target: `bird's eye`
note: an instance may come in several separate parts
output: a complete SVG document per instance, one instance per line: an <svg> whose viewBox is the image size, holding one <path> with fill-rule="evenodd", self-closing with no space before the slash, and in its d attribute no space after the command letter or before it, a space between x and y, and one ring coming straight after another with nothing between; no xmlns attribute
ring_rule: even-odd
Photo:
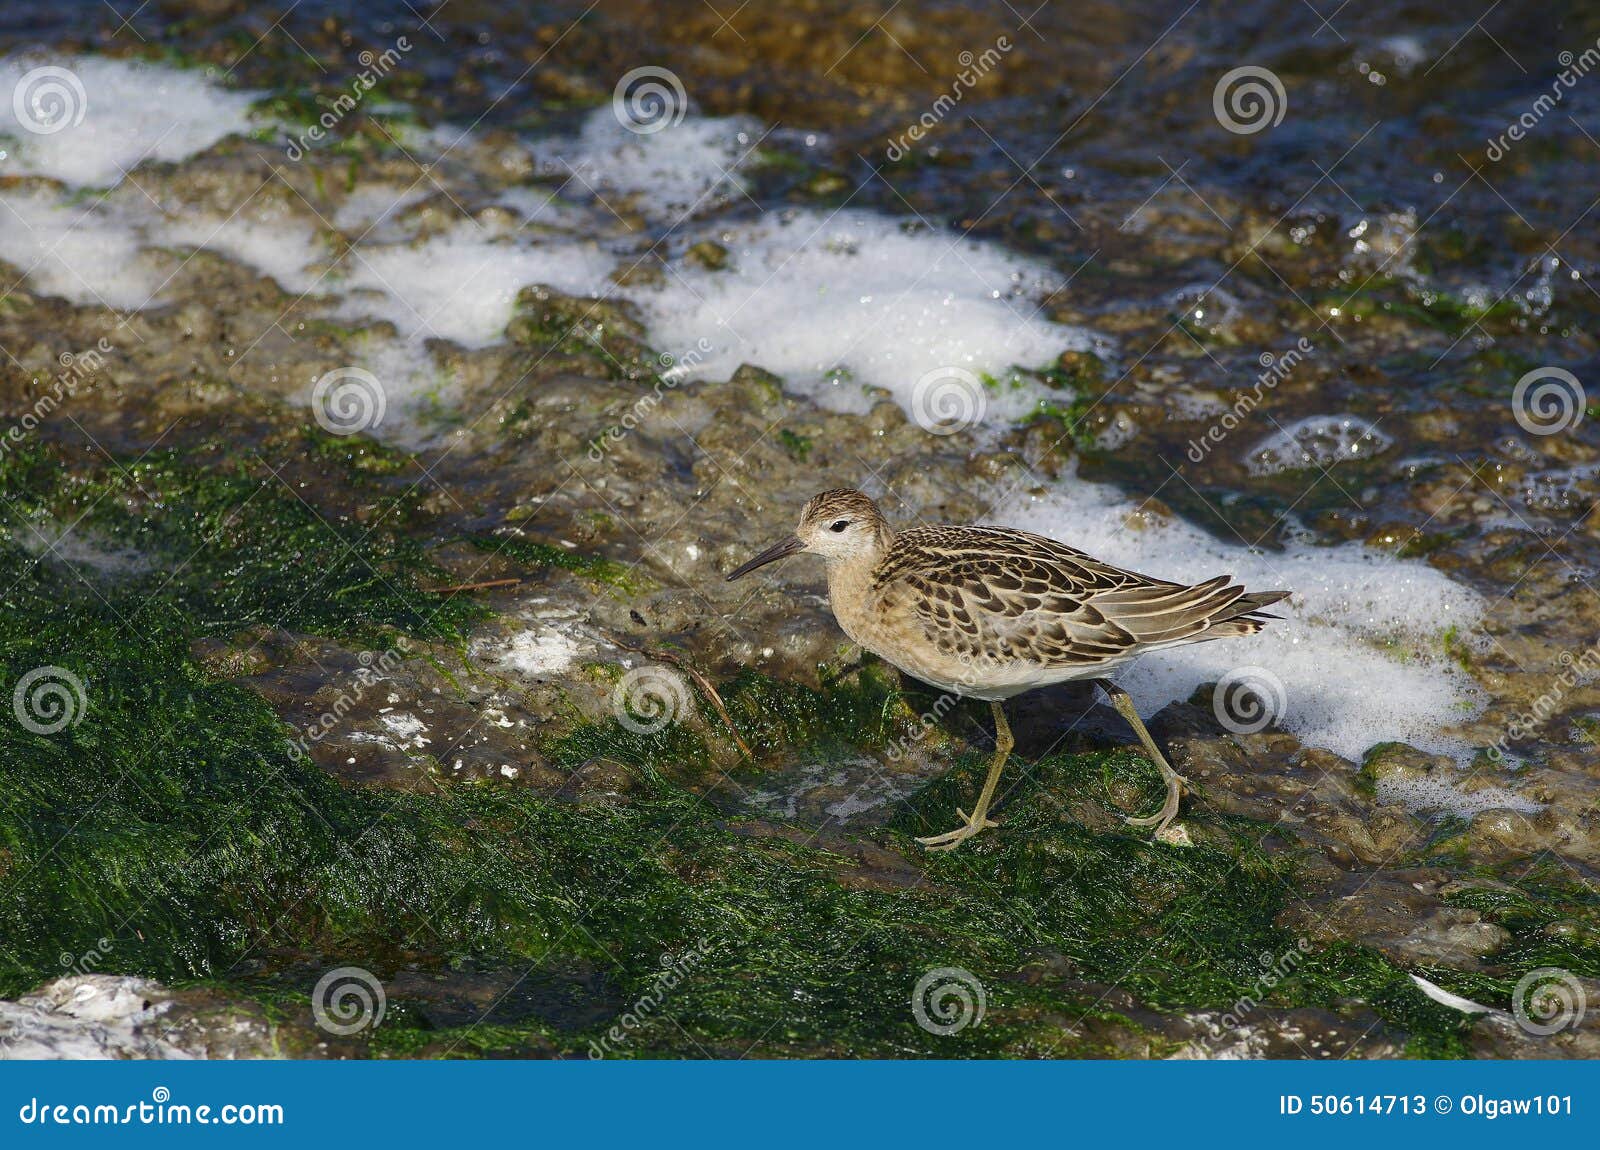
<svg viewBox="0 0 1600 1150"><path fill-rule="evenodd" d="M830 525L830 530L836 533L843 532L849 526L850 521L846 519L842 519L836 521Z"/></svg>

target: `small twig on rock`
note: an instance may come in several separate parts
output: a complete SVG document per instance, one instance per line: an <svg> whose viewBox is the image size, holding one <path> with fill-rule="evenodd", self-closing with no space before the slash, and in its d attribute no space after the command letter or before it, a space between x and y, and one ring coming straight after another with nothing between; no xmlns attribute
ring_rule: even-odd
<svg viewBox="0 0 1600 1150"><path fill-rule="evenodd" d="M523 581L520 577L512 577L434 588L423 588L424 593L441 594L447 594L466 591L474 591L518 584Z"/></svg>
<svg viewBox="0 0 1600 1150"><path fill-rule="evenodd" d="M745 743L717 691L708 679L682 657L667 651L642 648L623 641L615 636L601 632L615 646L657 661L667 663L681 670L688 675L711 704L742 753L746 758L753 759L753 755Z"/></svg>

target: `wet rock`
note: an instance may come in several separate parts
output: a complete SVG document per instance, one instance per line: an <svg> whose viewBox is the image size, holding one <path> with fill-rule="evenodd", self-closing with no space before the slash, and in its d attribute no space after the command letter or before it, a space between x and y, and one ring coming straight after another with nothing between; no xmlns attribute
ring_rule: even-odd
<svg viewBox="0 0 1600 1150"><path fill-rule="evenodd" d="M1403 744L1382 743L1368 751L1361 765L1361 778L1372 784L1393 780L1414 782L1430 778L1435 771L1452 769L1455 763L1444 756L1431 755Z"/></svg>
<svg viewBox="0 0 1600 1150"><path fill-rule="evenodd" d="M548 788L560 787L566 776L548 766L538 748L539 718L513 683L460 663L458 655L405 642L391 649L357 651L317 637L268 632L241 652L221 657L222 666L237 665L248 656L254 663L238 681L267 698L291 729L291 744L329 773L353 781L412 789L427 789L450 780L508 783Z"/></svg>
<svg viewBox="0 0 1600 1150"><path fill-rule="evenodd" d="M708 240L702 240L690 246L685 253L685 259L708 270L721 270L727 266L729 258L728 250L721 244Z"/></svg>
<svg viewBox="0 0 1600 1150"><path fill-rule="evenodd" d="M1502 927L1488 922L1476 911L1442 905L1439 890L1443 876L1440 872L1395 870L1386 872L1352 873L1341 876L1332 889L1284 915L1281 925L1321 944L1337 938L1357 938L1405 965L1442 965L1460 969L1480 969L1484 959L1509 942L1512 935Z"/></svg>
<svg viewBox="0 0 1600 1150"><path fill-rule="evenodd" d="M1525 1005L1523 1014L1496 1010L1478 1020L1472 1029L1469 1040L1473 1057L1492 1059L1600 1059L1600 1018L1593 1007L1600 992L1600 980L1576 978L1565 972L1556 972L1554 976L1547 974L1544 982L1532 979L1531 993L1537 994L1540 985L1555 991L1564 997L1552 999L1545 1010L1529 1010Z"/></svg>
<svg viewBox="0 0 1600 1150"><path fill-rule="evenodd" d="M1306 1008L1290 1010L1260 1008L1246 1012L1243 1019L1227 1012L1207 1012L1184 1016L1175 1030L1179 1035L1190 1034L1182 1047L1168 1057L1177 1060L1296 1059L1393 1059L1405 1057L1404 1036L1394 1032L1368 1011L1347 1018L1329 1011Z"/></svg>
<svg viewBox="0 0 1600 1150"><path fill-rule="evenodd" d="M212 989L172 990L145 979L96 973L62 977L14 1001L0 1003L0 1059L144 1059L313 1057L316 1038L306 1028L273 1019L257 1005L231 1000Z"/></svg>

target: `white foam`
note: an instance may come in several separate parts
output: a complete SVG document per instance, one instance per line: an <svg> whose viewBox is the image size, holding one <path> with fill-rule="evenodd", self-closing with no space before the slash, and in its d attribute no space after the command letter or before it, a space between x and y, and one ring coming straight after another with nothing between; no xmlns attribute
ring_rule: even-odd
<svg viewBox="0 0 1600 1150"><path fill-rule="evenodd" d="M16 114L14 99L0 99L0 133L11 138L10 156L0 168L6 174L43 175L77 185L109 186L121 180L125 171L149 160L177 162L204 150L227 136L250 130L249 110L258 94L232 91L212 83L199 73L103 57L55 59L19 54L0 60L0 91L12 95L31 73L34 77L23 95L23 110L31 120L59 130L46 133L31 130ZM57 79L51 92L40 87L39 68L65 69L76 80ZM37 94L37 111L29 111L28 91Z"/></svg>
<svg viewBox="0 0 1600 1150"><path fill-rule="evenodd" d="M1037 300L1055 278L1048 268L995 247L943 231L908 228L905 222L857 210L833 215L797 210L730 229L718 236L730 250L730 267L716 271L684 264L662 289L639 297L660 346L691 347L704 338L711 346L697 370L729 370L747 361L783 376L787 387L832 409L859 412L871 407L867 386L885 388L910 412L917 381L926 374L956 368L1003 381L986 396L990 422L1018 418L1036 405L1043 391L1009 384L1008 369L1046 366L1063 351L1090 347L1087 334L1040 317Z"/></svg>
<svg viewBox="0 0 1600 1150"><path fill-rule="evenodd" d="M1309 416L1276 431L1250 449L1245 458L1247 469L1252 475L1265 476L1313 466L1330 467L1339 461L1369 458L1381 453L1392 444L1392 440L1369 422L1354 414Z"/></svg>
<svg viewBox="0 0 1600 1150"><path fill-rule="evenodd" d="M185 250L204 249L217 252L273 278L283 290L296 293L310 290L318 281L309 266L326 255L308 224L281 205L267 204L257 208L254 204L230 216L181 213L148 224L145 230L148 241Z"/></svg>
<svg viewBox="0 0 1600 1150"><path fill-rule="evenodd" d="M528 230L529 238L536 238L543 230L554 228L576 233L585 230L594 230L594 225L601 222L597 214L562 199L553 189L536 186L525 186L508 189L495 202L514 211L522 218L521 228Z"/></svg>
<svg viewBox="0 0 1600 1150"><path fill-rule="evenodd" d="M117 575L142 572L151 569L151 560L136 549L118 546L85 528L74 530L75 525L56 521L36 522L24 520L22 528L12 531L12 538L33 556L49 555L52 559L71 566L88 568L104 574Z"/></svg>
<svg viewBox="0 0 1600 1150"><path fill-rule="evenodd" d="M442 337L473 348L500 342L519 289L540 283L569 294L588 295L606 288L616 260L593 243L577 240L547 240L535 245L473 222L463 222L421 243L358 248L347 257L344 286L366 290L360 298L346 301L345 314L374 316L391 320L401 332L416 338Z"/></svg>
<svg viewBox="0 0 1600 1150"><path fill-rule="evenodd" d="M698 238L716 238L732 248L731 266L717 272L676 259L665 285L619 290L610 276L637 248L638 237L584 191L639 196L640 210L668 215L741 186L733 170L755 141L748 121L691 119L652 136L633 135L604 107L591 115L576 137L536 145L542 163L558 159L577 175L553 204L543 188L514 189L499 200L526 218L511 229L467 220L420 240L401 240L393 219L417 194L387 187L353 195L335 217L342 229L378 223L381 229L319 279L322 250L313 224L271 203L231 218L162 216L135 203L122 209L123 219L78 216L39 197L23 205L40 237L33 245L9 234L0 241L0 254L28 268L40 246L57 250L33 275L39 287L79 300L142 307L164 280L140 255L140 246L207 247L269 275L287 291L338 294L341 317L388 319L410 341L441 337L475 348L501 341L518 291L535 283L585 297L624 294L639 303L651 324L652 343L671 348L702 348L695 370L704 375L751 362L782 375L791 389L839 410L864 411L874 402L867 388L884 388L910 412L919 378L953 368L997 383L983 394L991 427L1023 416L1046 394L1009 370L1045 366L1064 350L1089 347L1086 334L1041 318L1037 301L1057 278L1050 268L992 245L862 211L769 215L725 232L701 228L672 240L678 253ZM158 68L87 61L86 76L117 79L142 132L169 95L172 103L162 124L192 148L244 125L241 97L229 100L192 75ZM202 133L191 106L202 92L220 106Z"/></svg>
<svg viewBox="0 0 1600 1150"><path fill-rule="evenodd" d="M1292 589L1294 597L1270 608L1282 618L1257 635L1179 648L1145 656L1117 676L1146 713L1189 696L1197 686L1244 667L1260 667L1281 680L1287 706L1279 725L1308 742L1357 761L1372 744L1394 740L1466 761L1473 749L1448 728L1482 710L1484 695L1472 679L1444 655L1441 633L1453 625L1467 632L1481 617L1482 604L1475 593L1421 562L1392 559L1353 542L1325 548L1298 541L1277 554L1225 543L1179 520L1128 525L1138 506L1112 489L1068 477L1042 497L1016 497L998 507L992 521L1045 533L1118 565L1159 577L1193 582L1227 572L1255 591Z"/></svg>
<svg viewBox="0 0 1600 1150"><path fill-rule="evenodd" d="M1376 49L1390 56L1392 70L1401 77L1409 76L1419 64L1430 58L1422 39L1412 35L1396 35L1379 40L1376 45Z"/></svg>
<svg viewBox="0 0 1600 1150"><path fill-rule="evenodd" d="M436 443L448 427L459 389L458 380L438 365L427 349L405 341L374 334L355 342L352 366L368 371L379 380L385 399L385 412L382 424L372 429L386 441L414 449ZM308 399L312 390L309 386L304 393Z"/></svg>
<svg viewBox="0 0 1600 1150"><path fill-rule="evenodd" d="M391 737L401 748L420 749L432 741L425 736L429 728L422 720L410 712L382 713L380 720Z"/></svg>
<svg viewBox="0 0 1600 1150"><path fill-rule="evenodd" d="M1404 804L1409 810L1438 812L1466 818L1488 810L1507 809L1530 814L1543 809L1541 804L1506 788L1490 786L1465 791L1458 780L1436 770L1423 777L1411 777L1395 774L1380 779L1374 787L1379 802Z"/></svg>
<svg viewBox="0 0 1600 1150"><path fill-rule="evenodd" d="M102 304L111 308L132 309L145 306L165 279L157 258L143 254L141 238L133 223L111 203L91 201L76 203L47 190L0 192L0 257L19 267L35 290L81 304Z"/></svg>
<svg viewBox="0 0 1600 1150"><path fill-rule="evenodd" d="M280 207L268 204L229 216L187 213L159 214L138 196L121 194L85 199L37 189L0 194L0 256L23 270L34 289L82 304L99 304L120 309L139 309L156 303L164 288L182 272L179 266L195 249L209 249L274 278L285 291L306 291L317 281L309 266L324 256L311 227ZM159 248L174 248L177 260L156 253Z"/></svg>
<svg viewBox="0 0 1600 1150"><path fill-rule="evenodd" d="M608 193L632 198L632 205L651 218L673 223L686 214L694 214L746 190L738 169L746 164L760 134L755 122L744 118L688 118L652 134L638 134L624 128L609 106L589 114L576 138L559 138L537 142L532 151L543 172L568 181L563 194L581 200L587 191L603 199Z"/></svg>
<svg viewBox="0 0 1600 1150"><path fill-rule="evenodd" d="M394 218L408 208L426 198L432 189L424 180L407 187L391 184L364 183L348 194L334 213L332 221L337 228L359 235L369 229L375 229L392 222Z"/></svg>

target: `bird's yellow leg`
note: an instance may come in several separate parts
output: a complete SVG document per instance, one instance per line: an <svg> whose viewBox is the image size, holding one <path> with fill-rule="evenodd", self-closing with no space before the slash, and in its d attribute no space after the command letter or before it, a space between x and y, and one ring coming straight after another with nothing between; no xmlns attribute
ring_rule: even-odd
<svg viewBox="0 0 1600 1150"><path fill-rule="evenodd" d="M1170 823L1177 817L1186 780L1171 767L1140 718L1131 697L1122 689L1107 679L1097 679L1096 684L1105 693L1115 709L1130 725L1140 740L1146 752L1160 770L1167 787L1166 799L1156 815L1145 817L1125 817L1125 822L1133 826L1157 826L1156 834L1158 838Z"/></svg>
<svg viewBox="0 0 1600 1150"><path fill-rule="evenodd" d="M996 726L996 750L983 786L971 816L958 808L958 815L965 821L963 826L944 834L916 839L929 850L949 850L985 829L997 826L996 822L986 817L1002 774L1003 768L1015 744L1001 704L998 700L990 702Z"/></svg>

